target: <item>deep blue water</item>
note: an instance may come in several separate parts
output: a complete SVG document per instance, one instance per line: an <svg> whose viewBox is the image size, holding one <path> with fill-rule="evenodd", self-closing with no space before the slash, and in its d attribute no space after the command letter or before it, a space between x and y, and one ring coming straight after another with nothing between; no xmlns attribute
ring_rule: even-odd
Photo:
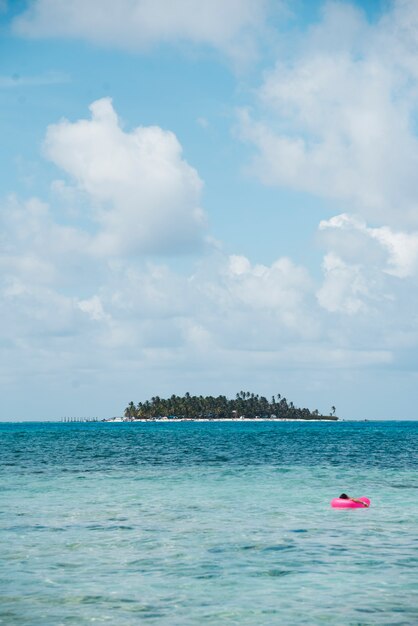
<svg viewBox="0 0 418 626"><path fill-rule="evenodd" d="M418 422L264 423L181 423L135 424L0 424L0 527L2 540L0 570L0 623L9 626L107 623L118 624L198 625L343 624L418 624ZM330 509L329 501L343 491L353 496L367 495L372 501L371 509L342 511Z"/></svg>

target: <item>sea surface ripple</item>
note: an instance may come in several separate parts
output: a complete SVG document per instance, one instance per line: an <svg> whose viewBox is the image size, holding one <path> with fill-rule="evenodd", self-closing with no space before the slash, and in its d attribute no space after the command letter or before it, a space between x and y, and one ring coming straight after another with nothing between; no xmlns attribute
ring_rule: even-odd
<svg viewBox="0 0 418 626"><path fill-rule="evenodd" d="M62 424L44 423L0 424L0 533L0 623L9 626L46 626L99 624L176 626L223 625L257 626L305 624L384 625L418 624L418 422L383 422L293 423L263 422L183 423ZM372 501L371 509L331 510L329 501L343 491L355 496L367 495Z"/></svg>

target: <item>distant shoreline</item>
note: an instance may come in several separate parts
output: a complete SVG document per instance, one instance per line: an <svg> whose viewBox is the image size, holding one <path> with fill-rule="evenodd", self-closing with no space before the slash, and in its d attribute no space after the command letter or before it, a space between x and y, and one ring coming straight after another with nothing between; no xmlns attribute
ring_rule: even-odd
<svg viewBox="0 0 418 626"><path fill-rule="evenodd" d="M189 422L203 422L207 423L214 422L220 423L225 422L277 422L333 422L342 421L337 417L333 416L325 417L307 418L306 419L300 418L218 418L170 418L155 418L137 419L113 418L101 420L102 423L147 423L151 422L166 423Z"/></svg>
<svg viewBox="0 0 418 626"><path fill-rule="evenodd" d="M174 394L167 398L155 396L148 400L141 401L136 404L132 401L126 407L122 416L118 416L115 421L156 420L219 421L338 421L335 406L331 406L330 412L325 415L322 411L297 407L280 394L272 395L270 401L265 396L242 390L235 394L235 398L228 399L225 395L212 396L192 395L187 391L182 397Z"/></svg>

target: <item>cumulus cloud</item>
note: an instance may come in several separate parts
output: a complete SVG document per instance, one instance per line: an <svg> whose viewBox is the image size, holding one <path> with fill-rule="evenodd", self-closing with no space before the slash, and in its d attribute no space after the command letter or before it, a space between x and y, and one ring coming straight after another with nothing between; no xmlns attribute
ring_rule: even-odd
<svg viewBox="0 0 418 626"><path fill-rule="evenodd" d="M346 314L353 314L358 313L365 309L364 298L368 296L369 292L366 281L359 266L345 264L343 260L333 253L329 253L324 257L323 268L325 276L324 282L317 294L320 305L324 308L331 312L340 312Z"/></svg>
<svg viewBox="0 0 418 626"><path fill-rule="evenodd" d="M153 343L168 345L185 342L185 311L194 301L188 292L188 279L160 265L150 265L141 259L149 252L181 254L186 250L197 249L202 242L205 229L203 211L198 207L202 183L197 173L182 157L180 145L174 134L156 127L135 129L124 133L110 100L105 99L92 104L92 118L72 123L64 120L48 128L44 148L46 155L68 175L70 183L59 179L52 184L52 206L37 197L23 201L13 196L3 202L0 212L1 233L0 242L0 315L3 322L0 343L8 342L9 332L13 337L14 347L28 370L36 368L41 348L45 362L51 362L51 374L57 370L53 355L59 352L67 356L59 361L63 368L100 368L104 352L124 350L124 358L145 359L145 351L155 349ZM59 211L61 201L72 210Z"/></svg>
<svg viewBox="0 0 418 626"><path fill-rule="evenodd" d="M225 270L225 281L228 291L240 306L255 310L268 311L276 316L277 321L289 330L296 331L298 335L309 335L313 330L312 319L306 315L305 298L312 290L312 282L305 268L296 266L289 258L280 258L270 266L259 264L252 266L248 258L242 256L232 255Z"/></svg>
<svg viewBox="0 0 418 626"><path fill-rule="evenodd" d="M17 271L18 275L28 281L36 278L36 282L51 285L64 280L64 276L57 271L56 265L59 259L65 259L64 267L68 273L68 277L75 271L84 255L88 253L90 241L89 235L78 228L60 224L56 222L48 204L37 198L31 198L23 202L12 196L5 201L0 212L1 242L1 262L4 278Z"/></svg>
<svg viewBox="0 0 418 626"><path fill-rule="evenodd" d="M0 209L0 316L1 322L0 343L12 342L15 350L14 357L20 365L20 372L46 370L48 359L52 370L57 366L53 354L62 350L62 360L65 361L64 352L72 352L76 347L70 345L71 339L86 332L87 323L78 304L78 299L83 299L83 294L97 287L100 271L89 252L90 235L79 229L57 223L50 206L36 197L22 202L14 196L2 202ZM8 368L13 363L4 361Z"/></svg>
<svg viewBox="0 0 418 626"><path fill-rule="evenodd" d="M316 345L322 341L345 350L351 345L379 360L391 362L390 350L396 350L397 341L406 345L395 326L398 321L411 345L416 345L416 320L405 312L414 308L418 263L418 178L418 143L416 129L418 73L418 41L414 26L418 21L417 3L406 0L397 0L376 22L368 22L363 11L347 3L328 2L323 5L320 21L308 29L305 37L295 40L286 57L282 55L273 68L265 72L254 108L239 111L239 131L242 138L255 148L251 171L265 184L302 191L324 198L338 207L339 214L319 224L319 239L325 250L322 266L322 279L315 289L316 303L322 314L314 306L320 329ZM391 349L380 356L375 350L379 344Z"/></svg>
<svg viewBox="0 0 418 626"><path fill-rule="evenodd" d="M101 297L106 304L105 309L113 312L114 319L147 319L147 336L149 341L151 326L157 325L159 334L164 326L166 331L161 334L167 342L167 327L171 329L177 341L191 343L196 339L197 344L208 341L219 349L259 349L266 346L283 345L289 338L314 337L317 331L314 315L307 307L307 303L314 300L314 287L311 279L305 269L297 266L286 258L279 259L270 266L254 265L245 257L212 253L189 274L179 274L166 266L147 263L140 267L133 268L131 264L124 263L113 265L106 286L101 292Z"/></svg>
<svg viewBox="0 0 418 626"><path fill-rule="evenodd" d="M213 252L187 271L179 272L164 264L151 262L141 257L121 257L112 259L90 253L94 236L83 231L56 224L49 206L35 197L25 203L12 199L1 213L3 238L0 254L1 278L0 282L2 327L0 342L5 342L11 333L17 354L29 372L36 367L42 351L44 364L50 362L50 370L44 375L55 375L57 368L74 372L81 369L100 370L105 359L118 358L122 363L135 362L138 367L162 368L217 367L221 362L236 363L245 352L265 366L277 357L275 364L289 360L296 364L301 355L298 343L304 340L315 341L320 334L320 322L314 310L315 288L307 270L282 257L270 265L252 264L247 257ZM58 367L54 357L58 352L63 356ZM313 358L307 352L303 358L307 364Z"/></svg>
<svg viewBox="0 0 418 626"><path fill-rule="evenodd" d="M3 239L0 254L1 277L0 282L0 343L8 355L0 372L1 379L41 378L49 382L53 380L83 381L83 386L93 380L109 381L122 376L125 381L140 376L144 388L153 388L157 376L159 393L179 389L194 377L196 391L211 391L211 384L230 394L230 384L251 380L254 387L270 388L273 378L279 377L280 389L284 388L292 370L315 371L356 368L384 367L393 362L400 349L407 351L418 343L418 321L408 313L404 290L398 290L399 278L381 271L380 267L349 263L335 253L326 255L322 285L306 269L287 258L279 258L269 265L257 263L242 255L225 255L220 251L213 251L182 271L142 257L104 257L90 254L92 236L80 230L75 232L55 223L50 207L36 198L22 204L15 200L2 213ZM407 290L417 292L413 276L406 276ZM343 232L341 228L324 224L323 232ZM226 381L218 372L229 372ZM127 402L127 397L119 397L119 403ZM407 302L411 307L415 304L409 296Z"/></svg>
<svg viewBox="0 0 418 626"><path fill-rule="evenodd" d="M410 25L417 19L416 3L403 1L394 3L393 10L376 23L369 24L361 11L349 5L332 2L325 5L321 22L310 29L304 42L299 42L289 60L279 60L274 68L267 72L259 93L258 109L254 114L244 110L241 114L240 127L242 136L257 148L252 168L263 182L304 191L335 200L341 205L360 213L367 219L377 220L393 226L402 223L409 227L418 223L417 196L418 141L415 132L418 42Z"/></svg>
<svg viewBox="0 0 418 626"><path fill-rule="evenodd" d="M331 230L337 235L332 242L332 246L347 250L347 234L352 236L348 245L355 248L355 252L358 256L358 242L360 237L365 239L368 250L374 241L378 244L386 258L386 264L382 264L382 271L401 278L415 275L418 267L418 233L395 231L386 226L380 227L368 227L364 220L345 214L341 214L330 219L321 221L319 227L322 232ZM366 259L367 253L362 250L363 263Z"/></svg>
<svg viewBox="0 0 418 626"><path fill-rule="evenodd" d="M14 25L15 32L25 37L69 37L80 38L100 44L135 50L143 50L159 43L183 41L208 45L220 50L237 59L247 57L254 47L254 35L263 25L266 13L267 0L213 0L203 3L197 0L114 0L35 0L24 13L16 18Z"/></svg>
<svg viewBox="0 0 418 626"><path fill-rule="evenodd" d="M119 347L154 366L158 363L169 368L179 366L210 370L219 366L242 369L247 362L262 369L303 367L340 368L379 366L393 362L394 351L399 345L399 337L387 332L400 314L399 294L393 286L384 283L385 275L389 281L394 278L384 273L380 284L376 285L376 269L347 263L334 254L327 254L324 263L324 279L321 285L302 267L285 258L279 258L270 265L253 264L246 256L216 254L207 258L188 273L178 273L166 266L146 263L134 268L130 262L113 264L96 297L80 306L101 328L101 343L110 334ZM402 325L405 340L416 344L417 324L405 314Z"/></svg>
<svg viewBox="0 0 418 626"><path fill-rule="evenodd" d="M140 253L168 253L186 251L198 248L201 244L205 229L205 215L199 204L202 183L196 171L183 159L181 146L175 135L156 126L136 128L128 133L122 129L110 99L104 98L93 103L90 107L92 115L90 120L83 119L73 123L65 120L48 127L45 143L45 155L69 175L79 189L88 194L93 208L92 217L98 227L97 235L91 239L91 248L96 254L117 255Z"/></svg>
<svg viewBox="0 0 418 626"><path fill-rule="evenodd" d="M1 212L3 237L0 262L3 271L0 283L2 330L0 340L4 343L13 335L14 350L30 372L34 369L46 376L56 375L59 369L75 377L77 372L104 372L111 358L124 370L129 366L149 371L215 371L219 367L240 371L252 367L260 371L295 368L336 368L381 366L392 362L394 353L401 341L410 347L418 341L417 323L405 314L395 336L391 328L394 321L402 318L402 293L384 280L400 280L397 276L381 271L380 265L357 264L343 259L336 253L327 253L324 263L324 279L321 285L305 269L287 258L279 258L270 265L255 263L243 255L227 255L215 250L187 271L179 272L164 264L151 262L141 257L108 258L90 253L94 235L55 223L50 206L35 198L24 203L11 199L6 210ZM322 233L359 233L387 251L383 245L369 234L362 222L341 216L321 224ZM61 355L59 366L54 362L57 352ZM14 370L9 368L3 375L12 376ZM402 280L413 280L413 275Z"/></svg>
<svg viewBox="0 0 418 626"><path fill-rule="evenodd" d="M86 300L79 300L78 305L79 309L87 314L91 319L96 320L104 320L109 319L109 316L104 312L102 303L100 298L96 294L94 296Z"/></svg>

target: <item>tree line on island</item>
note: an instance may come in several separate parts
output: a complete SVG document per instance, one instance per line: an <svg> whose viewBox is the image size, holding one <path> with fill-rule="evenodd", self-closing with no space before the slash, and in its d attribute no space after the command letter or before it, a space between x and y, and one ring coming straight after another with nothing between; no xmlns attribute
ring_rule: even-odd
<svg viewBox="0 0 418 626"><path fill-rule="evenodd" d="M334 405L329 415L321 415L318 410L311 411L306 408L299 408L279 394L273 395L270 401L265 397L249 392L242 391L237 393L235 399L229 399L225 396L193 396L187 393L183 396L174 395L166 399L156 396L144 402L140 402L136 405L131 401L124 411L125 418L132 420L139 419L191 419L195 420L226 419L270 419L337 420Z"/></svg>

